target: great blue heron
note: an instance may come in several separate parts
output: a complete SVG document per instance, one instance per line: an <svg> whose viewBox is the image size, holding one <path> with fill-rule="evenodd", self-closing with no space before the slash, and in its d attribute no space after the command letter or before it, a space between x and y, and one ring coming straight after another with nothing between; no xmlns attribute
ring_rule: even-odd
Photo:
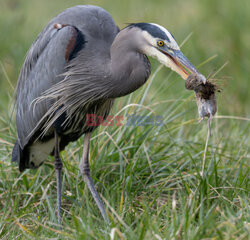
<svg viewBox="0 0 250 240"><path fill-rule="evenodd" d="M104 219L108 221L103 204L94 186L90 173L88 156L89 152L89 145L91 134L97 126L86 126L86 114L95 114L104 118L108 115L115 98L130 94L144 84L150 75L150 63L147 56L151 56L166 66L177 72L182 78L186 79L190 73L199 74L195 68L182 53L172 34L162 26L152 23L132 23L120 31L110 14L100 7L88 5L83 5L67 9L51 20L34 42L28 52L18 80L16 92L16 102L17 108L16 121L18 138L13 149L12 157L13 161L18 162L20 171L30 168L38 168L46 160L49 155L54 155L57 180L57 197L58 221L61 222L61 178L62 162L60 158L60 153L68 143L76 140L84 134L83 154L80 166L81 173Z"/></svg>

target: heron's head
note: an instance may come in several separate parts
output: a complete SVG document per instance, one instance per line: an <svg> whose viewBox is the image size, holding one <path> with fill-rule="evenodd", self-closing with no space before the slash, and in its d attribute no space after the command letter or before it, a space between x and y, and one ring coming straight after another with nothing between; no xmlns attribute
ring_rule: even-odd
<svg viewBox="0 0 250 240"><path fill-rule="evenodd" d="M180 50L180 48L177 43L172 34L168 30L161 26L157 24L151 23L137 23L127 26L130 28L136 29L137 35L139 38L139 46L137 45L143 54L153 57L166 66L170 68L179 74L182 78L186 80L190 73L200 74L204 83L206 82L205 77L199 73L196 69L189 61Z"/></svg>

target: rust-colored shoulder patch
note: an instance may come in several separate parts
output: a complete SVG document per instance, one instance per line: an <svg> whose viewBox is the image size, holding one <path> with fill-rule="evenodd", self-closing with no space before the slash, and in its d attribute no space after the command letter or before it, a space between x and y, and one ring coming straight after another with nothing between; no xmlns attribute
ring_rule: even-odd
<svg viewBox="0 0 250 240"><path fill-rule="evenodd" d="M78 52L83 48L85 41L84 35L83 35L81 31L79 31L75 26L64 24L56 23L52 26L56 29L59 30L65 27L68 27L70 30L71 31L69 40L65 50L65 60L68 62L75 57Z"/></svg>
<svg viewBox="0 0 250 240"><path fill-rule="evenodd" d="M76 45L77 37L77 32L75 28L73 26L72 28L72 32L73 34L68 43L67 48L66 46L65 56L65 60L68 62L70 59L72 52L73 52Z"/></svg>
<svg viewBox="0 0 250 240"><path fill-rule="evenodd" d="M83 34L79 29L74 26L70 26L73 34L69 41L66 49L65 56L66 61L69 61L76 57L77 53L82 50L85 44L86 43L85 38Z"/></svg>

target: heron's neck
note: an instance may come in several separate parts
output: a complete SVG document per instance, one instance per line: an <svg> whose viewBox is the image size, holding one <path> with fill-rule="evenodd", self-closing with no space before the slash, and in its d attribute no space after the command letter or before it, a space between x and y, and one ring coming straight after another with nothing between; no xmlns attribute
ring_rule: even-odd
<svg viewBox="0 0 250 240"><path fill-rule="evenodd" d="M112 79L112 97L120 97L131 93L137 89L145 83L149 76L150 72L150 63L146 56L138 51L131 43L133 40L133 36L129 36L122 33L122 30L117 36L114 41L111 47L111 63L110 68Z"/></svg>

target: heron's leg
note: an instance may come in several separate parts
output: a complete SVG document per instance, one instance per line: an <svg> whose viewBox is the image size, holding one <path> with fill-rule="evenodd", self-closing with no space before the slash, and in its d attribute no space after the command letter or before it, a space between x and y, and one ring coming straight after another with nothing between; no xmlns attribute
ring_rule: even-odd
<svg viewBox="0 0 250 240"><path fill-rule="evenodd" d="M62 186L61 177L62 167L63 165L60 157L60 153L59 144L58 135L56 131L56 130L54 131L55 137L55 141L54 158L54 164L56 173L57 183L57 208L58 212L57 213L58 219L58 223L61 224L61 192Z"/></svg>
<svg viewBox="0 0 250 240"><path fill-rule="evenodd" d="M109 223L109 220L107 215L106 214L104 206L96 190L92 179L90 174L89 163L89 145L91 134L92 133L86 133L85 135L83 147L83 154L80 166L80 170L82 174L83 179L87 185L103 217L106 222Z"/></svg>

